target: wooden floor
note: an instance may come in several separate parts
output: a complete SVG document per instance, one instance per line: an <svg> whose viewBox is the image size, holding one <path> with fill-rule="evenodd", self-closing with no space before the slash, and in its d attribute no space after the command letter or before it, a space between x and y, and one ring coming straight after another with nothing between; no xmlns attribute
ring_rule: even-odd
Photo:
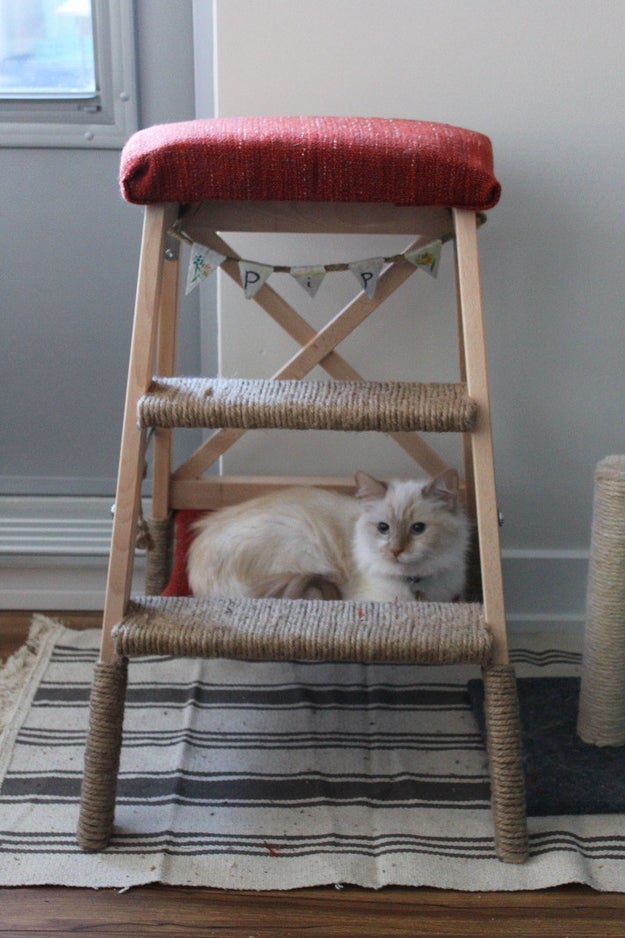
<svg viewBox="0 0 625 938"><path fill-rule="evenodd" d="M521 935L536 938L625 938L625 894L598 894L586 887L571 886L534 892L498 893L494 892L466 893L429 889L388 888L377 892L348 887L338 890L332 887L282 892L228 892L208 889L149 886L124 891L49 887L0 889L0 937L96 935L101 936L131 935L135 938L158 935L174 938L183 936L239 938L338 938L349 936L368 938L444 936L448 938L516 938ZM22 612L0 612L0 659L12 653L24 640L32 616ZM65 612L56 615L67 625L78 628L98 626L98 617L92 614L69 614Z"/></svg>

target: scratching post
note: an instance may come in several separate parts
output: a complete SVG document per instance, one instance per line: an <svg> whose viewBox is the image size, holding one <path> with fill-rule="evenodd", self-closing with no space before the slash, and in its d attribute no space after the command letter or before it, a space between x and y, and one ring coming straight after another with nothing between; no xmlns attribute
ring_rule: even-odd
<svg viewBox="0 0 625 938"><path fill-rule="evenodd" d="M587 608L578 721L578 734L584 742L600 746L617 746L625 744L625 455L608 456L596 466L590 563L588 579Z"/></svg>

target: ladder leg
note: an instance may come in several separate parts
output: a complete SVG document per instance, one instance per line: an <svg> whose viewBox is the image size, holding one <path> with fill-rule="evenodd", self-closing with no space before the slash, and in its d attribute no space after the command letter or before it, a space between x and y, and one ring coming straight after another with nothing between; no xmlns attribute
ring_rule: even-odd
<svg viewBox="0 0 625 938"><path fill-rule="evenodd" d="M465 594L466 601L477 602L482 602L482 582L477 525L475 495L475 482L471 433L462 433L462 443L464 478L464 505L466 513L472 525L472 533L467 564L467 572ZM460 381L467 385L467 376L462 309L462 298L460 290L460 277L456 269L457 327Z"/></svg>
<svg viewBox="0 0 625 938"><path fill-rule="evenodd" d="M123 658L111 664L97 664L91 693L89 727L86 747L78 829L77 833L79 845L84 851L96 851L104 849L109 842L113 827L116 790L120 756L127 675L127 660Z"/></svg>
<svg viewBox="0 0 625 938"><path fill-rule="evenodd" d="M177 348L177 320L180 242L173 238L168 238L163 265L163 275L158 316L159 321L156 360L156 373L160 376L171 376L175 374L175 368ZM169 514L169 481L171 470L172 430L163 428L156 428L154 432L154 461L153 472L152 517L158 520L165 520Z"/></svg>
<svg viewBox="0 0 625 938"><path fill-rule="evenodd" d="M146 594L159 595L167 584L171 570L173 542L173 518L171 514L170 496L173 432L167 428L154 428L154 454L152 472L152 500L146 561ZM177 343L177 321L179 274L179 240L169 237L164 255L163 276L158 317L158 343L156 353L156 373L160 376L171 376L175 374Z"/></svg>
<svg viewBox="0 0 625 938"><path fill-rule="evenodd" d="M491 784L491 799L494 823L496 853L500 860L510 863L523 863L528 854L524 777L522 769L521 734L516 681L513 669L508 665L500 665L483 670L484 690L484 705Z"/></svg>
<svg viewBox="0 0 625 938"><path fill-rule="evenodd" d="M166 231L174 220L176 207L170 204L146 207L140 262L121 447L110 557L106 591L100 660L107 663L115 660L111 631L123 615L129 597L132 579L136 530L142 482L145 441L145 433L137 428L137 402L149 385L153 371L163 271L163 259Z"/></svg>
<svg viewBox="0 0 625 938"><path fill-rule="evenodd" d="M521 751L521 738L516 681L508 656L493 455L485 342L483 322L475 213L454 209L456 232L457 283L464 364L468 393L478 404L477 424L470 438L475 490L475 508L478 532L485 620L494 637L494 665L484 672L486 722L497 855L508 862L521 862L527 857L527 832L525 814L525 788Z"/></svg>
<svg viewBox="0 0 625 938"><path fill-rule="evenodd" d="M473 212L454 209L456 233L457 278L467 386L469 395L478 405L477 423L470 438L475 491L475 511L479 538L485 619L493 633L495 641L495 664L507 664L507 643L500 554L498 510L496 500L493 450L491 432L489 395L478 255L476 218Z"/></svg>

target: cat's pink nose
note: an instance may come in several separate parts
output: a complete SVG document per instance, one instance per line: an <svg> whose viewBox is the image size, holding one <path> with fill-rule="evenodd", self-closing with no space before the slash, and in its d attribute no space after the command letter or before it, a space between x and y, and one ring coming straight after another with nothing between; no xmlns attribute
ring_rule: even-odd
<svg viewBox="0 0 625 938"><path fill-rule="evenodd" d="M391 546L390 550L393 555L393 556L397 558L403 551L403 547L401 546Z"/></svg>

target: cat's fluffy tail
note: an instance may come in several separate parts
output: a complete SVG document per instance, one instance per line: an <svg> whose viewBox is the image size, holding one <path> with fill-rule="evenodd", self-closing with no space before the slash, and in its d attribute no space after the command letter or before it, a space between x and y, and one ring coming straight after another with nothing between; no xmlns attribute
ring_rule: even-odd
<svg viewBox="0 0 625 938"><path fill-rule="evenodd" d="M341 593L337 585L328 574L301 574L287 573L270 578L259 585L255 595L260 598L313 599L330 600L341 600Z"/></svg>

